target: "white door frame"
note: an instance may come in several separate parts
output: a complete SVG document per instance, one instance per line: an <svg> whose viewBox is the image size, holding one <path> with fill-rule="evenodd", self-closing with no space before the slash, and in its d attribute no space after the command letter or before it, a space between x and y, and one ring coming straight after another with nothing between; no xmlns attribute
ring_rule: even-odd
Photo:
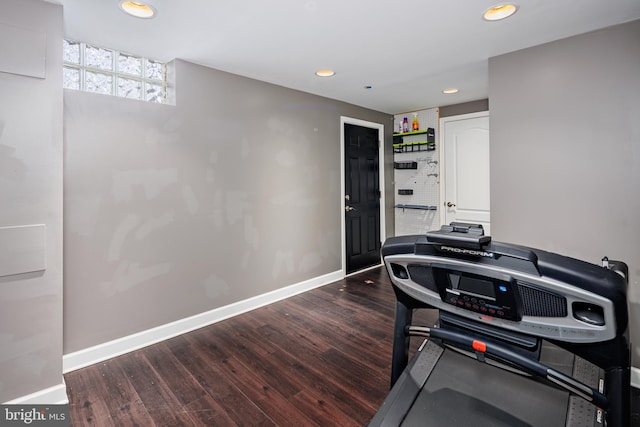
<svg viewBox="0 0 640 427"><path fill-rule="evenodd" d="M440 148L439 153L440 177L439 196L440 194L438 209L440 213L440 225L446 225L446 211L444 208L446 194L445 171L444 172L446 155L445 150L445 127L446 123L451 122L482 117L489 117L489 110L486 111L478 112L440 118L439 121L439 146Z"/></svg>
<svg viewBox="0 0 640 427"><path fill-rule="evenodd" d="M386 239L385 199L384 160L384 125L379 123L371 122L344 116L340 116L340 148L341 200L340 206L341 230L341 250L342 276L346 277L346 232L345 209L346 205L345 200L345 185L346 181L345 172L345 145L344 124L350 124L378 130L379 146L379 186L381 195L380 200L380 238L383 243Z"/></svg>

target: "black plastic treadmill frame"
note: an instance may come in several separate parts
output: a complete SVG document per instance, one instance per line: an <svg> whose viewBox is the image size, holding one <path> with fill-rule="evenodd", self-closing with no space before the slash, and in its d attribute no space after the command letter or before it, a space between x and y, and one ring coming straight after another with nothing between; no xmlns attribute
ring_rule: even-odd
<svg viewBox="0 0 640 427"><path fill-rule="evenodd" d="M626 280L611 270L587 262L537 249L503 243L492 242L484 236L479 246L469 245L468 239L455 236L456 230L446 231L454 235L451 239L439 236L431 242L425 235L393 237L387 240L381 250L383 259L390 255L409 254L440 256L466 260L473 264L509 265L512 269L516 266L526 272L548 277L573 285L602 296L612 301L616 319L616 338L605 342L578 344L549 339L549 341L583 358L604 370L605 374L605 388L604 393L610 403L607 413L608 427L627 427L630 422L630 345L628 335L627 289ZM412 322L413 310L432 307L408 295L394 285L396 304L392 363L391 386L395 383L406 367L408 362L410 337L407 329ZM464 242L461 246L456 246L456 242Z"/></svg>

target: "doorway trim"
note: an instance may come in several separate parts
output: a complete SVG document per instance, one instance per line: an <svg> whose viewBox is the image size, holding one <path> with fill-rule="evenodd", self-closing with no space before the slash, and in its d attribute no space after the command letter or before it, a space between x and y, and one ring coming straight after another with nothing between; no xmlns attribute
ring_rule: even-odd
<svg viewBox="0 0 640 427"><path fill-rule="evenodd" d="M340 214L341 222L341 258L342 276L346 278L346 232L345 209L346 205L345 200L345 185L346 181L345 172L345 139L344 128L345 124L349 124L378 130L379 147L378 168L379 174L380 202L380 238L382 243L386 240L385 196L385 190L384 151L384 125L382 124L344 116L340 116L340 174L341 178L340 182L341 188Z"/></svg>
<svg viewBox="0 0 640 427"><path fill-rule="evenodd" d="M489 117L490 113L489 110L445 117L439 119L439 163L440 167L439 176L440 180L439 191L439 202L438 209L440 213L440 225L446 225L446 213L444 207L446 192L446 188L444 168L446 155L445 150L445 135L446 133L445 128L447 123L457 121L482 117Z"/></svg>

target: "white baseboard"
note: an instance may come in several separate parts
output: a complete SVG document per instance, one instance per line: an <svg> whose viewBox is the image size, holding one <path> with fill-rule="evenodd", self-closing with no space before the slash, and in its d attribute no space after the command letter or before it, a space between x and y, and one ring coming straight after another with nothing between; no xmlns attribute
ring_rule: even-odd
<svg viewBox="0 0 640 427"><path fill-rule="evenodd" d="M65 404L69 403L66 391L66 385L63 378L61 384L47 388L31 394L6 402L4 404L16 404L20 405L24 404L28 405L53 404Z"/></svg>
<svg viewBox="0 0 640 427"><path fill-rule="evenodd" d="M364 272L382 267L385 265L381 262L380 264L375 265L359 270L353 272L346 275L346 277L357 275Z"/></svg>
<svg viewBox="0 0 640 427"><path fill-rule="evenodd" d="M631 386L640 389L640 368L635 367L631 367Z"/></svg>
<svg viewBox="0 0 640 427"><path fill-rule="evenodd" d="M222 307L127 336L68 354L63 356L63 373L67 373L159 342L252 310L289 297L339 280L343 278L343 271L337 271L260 295Z"/></svg>

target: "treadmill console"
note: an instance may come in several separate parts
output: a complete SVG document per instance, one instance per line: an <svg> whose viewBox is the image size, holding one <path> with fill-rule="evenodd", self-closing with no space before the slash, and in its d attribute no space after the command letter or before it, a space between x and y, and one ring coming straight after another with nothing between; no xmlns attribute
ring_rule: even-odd
<svg viewBox="0 0 640 427"><path fill-rule="evenodd" d="M531 248L487 241L487 236L480 235L476 240L473 235L466 238L454 228L450 233L455 235L454 243L447 242L447 231L432 232L422 236L405 236L388 239L383 248L383 256L393 284L400 297L409 297L425 305L490 325L543 338L576 343L602 342L612 339L627 328L626 297L626 282L619 274L605 268L571 258Z"/></svg>
<svg viewBox="0 0 640 427"><path fill-rule="evenodd" d="M508 276L496 273L491 276L477 274L452 269L433 267L433 273L442 301L465 310L507 320L518 321L522 320L522 306L517 289L517 282Z"/></svg>

